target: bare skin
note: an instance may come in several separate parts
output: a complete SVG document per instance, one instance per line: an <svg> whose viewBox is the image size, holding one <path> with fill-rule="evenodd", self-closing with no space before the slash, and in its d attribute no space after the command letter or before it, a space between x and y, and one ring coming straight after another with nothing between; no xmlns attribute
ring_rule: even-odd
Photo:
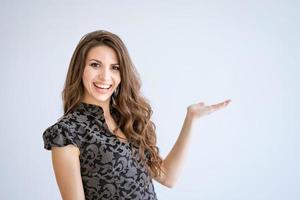
<svg viewBox="0 0 300 200"><path fill-rule="evenodd" d="M187 109L187 113L179 136L175 144L167 156L163 161L163 168L167 175L162 174L160 177L153 178L158 182L170 188L174 186L178 178L186 156L188 145L191 135L192 126L195 120L199 118L212 113L225 107L229 104L230 100L228 100L217 104L205 106L203 102L196 104L190 105ZM80 171L80 165L79 158L80 152L78 148L73 145L69 145L64 147L53 147L52 154L52 160L55 174L61 194L62 198L65 200L85 200L84 194ZM116 125L112 119L107 118L107 125L110 127L115 127ZM119 130L118 135L125 137L123 133ZM109 129L113 130L112 128Z"/></svg>
<svg viewBox="0 0 300 200"><path fill-rule="evenodd" d="M103 110L106 123L111 132L116 128L116 124L109 112L109 104L111 96L120 83L121 79L118 61L116 53L110 48L106 46L98 46L91 49L88 54L84 71L83 77L82 77L85 90L84 100L85 102L101 106ZM192 127L195 121L199 118L226 107L230 101L225 101L220 103L206 106L201 102L197 104L190 105L187 109L186 116L179 136L175 144L167 156L163 161L163 168L166 174L159 177L153 178L167 187L173 187L177 180L186 156L188 144L190 139ZM73 145L68 145L64 147L52 147L52 158L53 166L57 182L63 199L66 200L84 200L85 198L81 176L79 156L80 152L79 148ZM99 92L99 87L106 87L111 85L111 89L107 93ZM117 136L125 138L123 141L127 140L126 139L124 134L119 128L115 133Z"/></svg>
<svg viewBox="0 0 300 200"><path fill-rule="evenodd" d="M226 107L232 100L227 100L216 104L204 106L206 105L202 102L188 106L186 116L180 133L175 144L169 153L163 161L163 169L165 172L165 174L161 173L161 176L153 178L158 182L170 188L174 186L177 181L183 166L191 136L193 126L195 121L200 118Z"/></svg>

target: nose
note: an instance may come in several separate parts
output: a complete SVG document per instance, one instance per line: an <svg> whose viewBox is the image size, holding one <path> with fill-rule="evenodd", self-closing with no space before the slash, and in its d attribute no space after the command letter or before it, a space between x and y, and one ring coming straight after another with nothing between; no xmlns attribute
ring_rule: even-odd
<svg viewBox="0 0 300 200"><path fill-rule="evenodd" d="M111 74L109 73L111 73L109 69L109 67L102 67L102 71L101 69L99 74L100 80L101 80L105 81L110 80Z"/></svg>

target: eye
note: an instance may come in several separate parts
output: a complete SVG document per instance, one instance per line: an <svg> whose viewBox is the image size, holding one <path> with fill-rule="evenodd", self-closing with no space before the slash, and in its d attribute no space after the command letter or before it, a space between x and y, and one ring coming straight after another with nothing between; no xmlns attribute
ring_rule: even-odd
<svg viewBox="0 0 300 200"><path fill-rule="evenodd" d="M118 66L113 66L113 69L118 70L121 68Z"/></svg>
<svg viewBox="0 0 300 200"><path fill-rule="evenodd" d="M90 66L95 67L99 66L99 64L97 63L91 63Z"/></svg>

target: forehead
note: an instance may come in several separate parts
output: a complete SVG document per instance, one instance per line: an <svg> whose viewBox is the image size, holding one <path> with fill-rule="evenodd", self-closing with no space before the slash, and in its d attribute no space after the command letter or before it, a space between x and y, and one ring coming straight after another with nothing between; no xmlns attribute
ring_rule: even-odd
<svg viewBox="0 0 300 200"><path fill-rule="evenodd" d="M87 60L94 59L104 62L117 62L118 60L117 54L113 48L107 46L101 45L102 46L97 46L92 48L88 51L87 58Z"/></svg>

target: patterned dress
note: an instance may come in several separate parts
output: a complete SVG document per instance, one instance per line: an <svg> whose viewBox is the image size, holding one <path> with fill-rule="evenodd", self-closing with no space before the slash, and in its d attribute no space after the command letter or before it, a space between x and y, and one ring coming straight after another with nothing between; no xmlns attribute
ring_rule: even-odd
<svg viewBox="0 0 300 200"><path fill-rule="evenodd" d="M123 142L115 135L110 131L105 121L103 108L93 104L89 104L81 101L78 106L69 113L61 118L54 124L46 129L43 134L44 148L50 151L52 146L62 147L71 144L77 146L80 151L80 164L82 181L86 200L100 200L110 199L119 200L124 199L137 200L146 199L148 200L157 199L152 180L138 153L138 147L129 142ZM148 160L149 158L146 154Z"/></svg>

